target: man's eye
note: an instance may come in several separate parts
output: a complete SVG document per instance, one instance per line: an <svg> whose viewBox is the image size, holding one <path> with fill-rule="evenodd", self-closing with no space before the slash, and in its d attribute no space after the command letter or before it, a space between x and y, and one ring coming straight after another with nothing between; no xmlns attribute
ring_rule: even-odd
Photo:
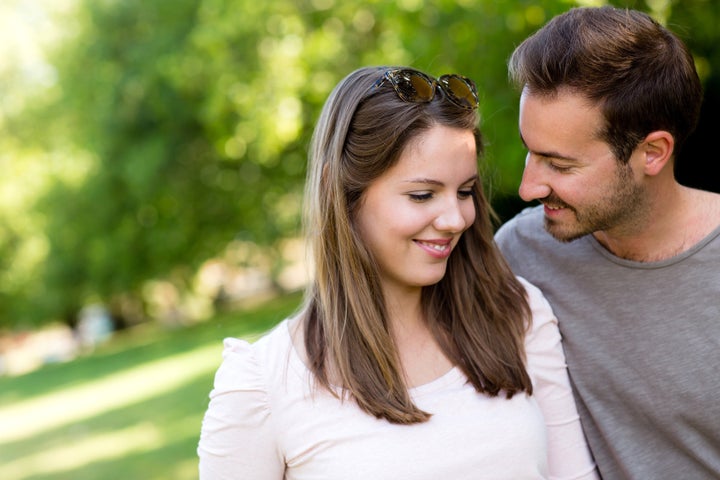
<svg viewBox="0 0 720 480"><path fill-rule="evenodd" d="M555 171L562 173L569 172L572 168L573 167L559 165L552 163L550 163L550 168Z"/></svg>

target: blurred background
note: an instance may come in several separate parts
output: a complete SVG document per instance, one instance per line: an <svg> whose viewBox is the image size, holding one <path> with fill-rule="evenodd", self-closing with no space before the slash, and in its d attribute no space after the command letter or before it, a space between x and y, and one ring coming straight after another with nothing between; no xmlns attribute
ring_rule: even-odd
<svg viewBox="0 0 720 480"><path fill-rule="evenodd" d="M515 46L554 15L575 6L610 3L646 11L685 40L693 52L706 94L700 126L679 159L677 174L683 184L720 192L720 180L710 164L712 113L720 104L720 2L713 0L583 1L407 0L0 0L0 383L0 478L196 478L195 444L224 335L253 337L296 308L307 275L299 225L308 142L319 110L333 86L348 73L363 65L409 65L435 75L454 71L473 78L479 86L486 154L482 162L483 183L502 221L525 206L516 195L525 157L517 132L517 94L507 83L506 60Z"/></svg>

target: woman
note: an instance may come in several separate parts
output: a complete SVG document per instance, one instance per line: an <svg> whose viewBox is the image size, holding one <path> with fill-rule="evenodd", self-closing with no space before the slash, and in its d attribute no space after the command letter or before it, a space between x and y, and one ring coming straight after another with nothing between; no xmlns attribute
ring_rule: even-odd
<svg viewBox="0 0 720 480"><path fill-rule="evenodd" d="M554 315L538 290L512 274L494 245L490 209L478 179L477 158L482 149L476 87L470 79L449 74L436 79L409 68L367 68L350 73L332 92L322 112L312 141L306 191L306 232L312 248L314 275L301 310L252 345L236 339L226 339L224 361L217 374L198 447L201 479L241 478L264 479L475 479L596 478L573 403Z"/></svg>

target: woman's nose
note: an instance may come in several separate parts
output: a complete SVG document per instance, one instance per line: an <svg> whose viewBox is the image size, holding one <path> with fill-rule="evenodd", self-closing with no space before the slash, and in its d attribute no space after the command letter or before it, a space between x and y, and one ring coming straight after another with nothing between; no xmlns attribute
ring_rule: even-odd
<svg viewBox="0 0 720 480"><path fill-rule="evenodd" d="M434 224L436 229L440 231L446 231L455 233L464 231L472 220L467 218L469 213L465 211L468 208L472 208L474 214L474 207L469 199L464 201L468 204L466 205L460 200L456 198L447 202L443 209L436 218Z"/></svg>

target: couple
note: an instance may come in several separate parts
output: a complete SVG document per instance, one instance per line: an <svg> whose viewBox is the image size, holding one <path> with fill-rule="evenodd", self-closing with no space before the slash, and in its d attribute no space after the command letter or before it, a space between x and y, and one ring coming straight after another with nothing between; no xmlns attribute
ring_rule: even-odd
<svg viewBox="0 0 720 480"><path fill-rule="evenodd" d="M519 196L543 204L522 212L493 235L490 209L478 179L477 158L482 150L475 83L457 74L433 78L409 68L361 68L339 83L324 106L312 141L306 195L306 233L312 246L314 277L301 310L254 344L228 338L198 446L201 479L529 479L542 478L720 479L720 248L720 195L679 186L672 173L676 155L697 122L702 95L692 58L678 38L638 11L602 7L573 9L554 19L515 49L509 63L511 80L521 89L519 131L528 152Z"/></svg>

